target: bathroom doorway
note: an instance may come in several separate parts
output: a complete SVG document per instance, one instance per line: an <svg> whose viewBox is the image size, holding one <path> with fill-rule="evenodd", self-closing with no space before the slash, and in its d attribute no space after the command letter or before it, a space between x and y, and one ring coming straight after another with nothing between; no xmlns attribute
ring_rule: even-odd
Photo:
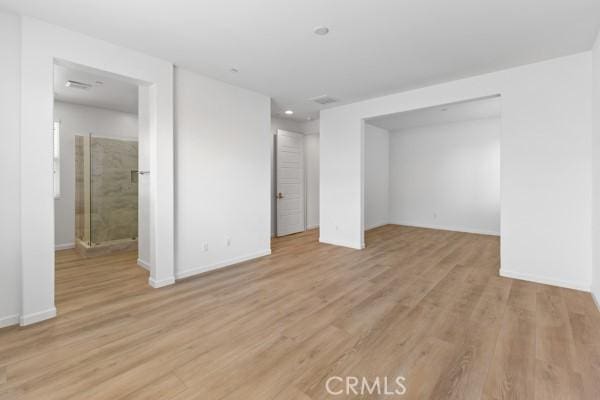
<svg viewBox="0 0 600 400"><path fill-rule="evenodd" d="M146 206L140 203L140 193L148 191L147 171L143 169L144 160L140 159L138 88L136 81L96 71L80 69L76 66L57 63L54 67L54 187L55 200L56 302L60 303L72 298L72 290L65 290L65 284L76 282L77 288L86 288L85 293L92 291L105 279L124 279L119 275L137 276L141 287L146 285L148 274L145 270L139 271L141 266L148 270L147 255L139 252L139 248L145 250L147 246L139 246L140 228L143 242L148 236ZM104 265L101 275L95 270Z"/></svg>
<svg viewBox="0 0 600 400"><path fill-rule="evenodd" d="M143 289L164 287L174 283L174 189L173 80L173 64L169 62L70 31L33 20L28 20L22 24L21 57L20 175L21 219L21 296L20 325L28 325L57 316L55 293L60 290L55 267L55 192L53 182L53 165L54 79L53 73L56 65L71 67L103 76L133 82L138 85L139 121L139 152L140 170L151 172L142 179L148 187L147 192L139 191L139 213L147 212L148 218L138 218L138 242L141 255L144 245L150 273ZM104 276L108 269L97 268ZM134 270L148 273L140 267Z"/></svg>

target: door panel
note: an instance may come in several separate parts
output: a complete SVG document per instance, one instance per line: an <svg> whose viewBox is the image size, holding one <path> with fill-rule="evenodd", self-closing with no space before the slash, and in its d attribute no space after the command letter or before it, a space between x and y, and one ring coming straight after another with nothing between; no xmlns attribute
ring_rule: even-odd
<svg viewBox="0 0 600 400"><path fill-rule="evenodd" d="M277 163L277 236L282 236L294 233L305 231L305 220L304 169L304 136L301 134L282 130L278 130L277 135L276 157Z"/></svg>

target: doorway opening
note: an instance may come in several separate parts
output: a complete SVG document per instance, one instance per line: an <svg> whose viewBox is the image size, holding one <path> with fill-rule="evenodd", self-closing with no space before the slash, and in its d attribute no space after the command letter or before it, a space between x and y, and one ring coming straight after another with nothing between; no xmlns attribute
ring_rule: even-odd
<svg viewBox="0 0 600 400"><path fill-rule="evenodd" d="M304 148L304 134L279 129L277 132L276 143L276 193L277 236L279 237L301 232L306 229L305 214L305 171Z"/></svg>
<svg viewBox="0 0 600 400"><path fill-rule="evenodd" d="M374 230L364 238L367 246L370 237L377 238L376 230L385 225L394 225L500 236L500 175L501 99L499 95L369 118L364 121L364 189L363 231Z"/></svg>
<svg viewBox="0 0 600 400"><path fill-rule="evenodd" d="M173 155L174 147L173 124L173 67L171 63L34 20L27 20L22 23L21 94L20 137L21 195L21 296L20 325L28 325L55 317L57 313L55 305L56 280L55 273L55 201L53 161L54 83L54 69L57 64L117 79L129 79L139 85L138 97L139 101L140 163L144 160L148 163L139 169L150 171L146 178L149 187L148 204L148 219L139 219L139 223L148 222L148 229L138 228L138 241L140 248L145 243L148 247L150 273L148 284L155 288L174 284L174 175ZM142 238L143 232L148 232L148 237Z"/></svg>
<svg viewBox="0 0 600 400"><path fill-rule="evenodd" d="M96 290L119 290L119 284L107 285L108 282L129 282L128 276L137 280L137 287L145 287L148 277L147 231L148 219L146 200L149 187L145 170L140 167L148 163L140 159L140 144L138 83L132 79L84 68L71 64L56 62L54 66L53 138L54 144L53 161L54 169L55 251L56 300L58 307L70 299L85 305L85 299L73 297L73 293L84 293L86 298Z"/></svg>
<svg viewBox="0 0 600 400"><path fill-rule="evenodd" d="M272 224L271 229L272 237L281 237L291 235L289 239L297 237L296 233L305 232L317 242L319 233L319 189L320 150L319 120L318 115L305 121L301 121L273 116L271 120L271 130L273 138L272 147L272 157L271 212Z"/></svg>

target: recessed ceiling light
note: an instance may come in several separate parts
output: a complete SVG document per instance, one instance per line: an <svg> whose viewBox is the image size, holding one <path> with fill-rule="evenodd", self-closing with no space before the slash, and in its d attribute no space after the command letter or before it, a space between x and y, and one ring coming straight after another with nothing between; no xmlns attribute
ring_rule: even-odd
<svg viewBox="0 0 600 400"><path fill-rule="evenodd" d="M287 115L292 115L295 113L291 110L286 110L285 113Z"/></svg>
<svg viewBox="0 0 600 400"><path fill-rule="evenodd" d="M328 34L329 32L329 28L325 26L318 26L313 29L313 31L315 34L323 36Z"/></svg>

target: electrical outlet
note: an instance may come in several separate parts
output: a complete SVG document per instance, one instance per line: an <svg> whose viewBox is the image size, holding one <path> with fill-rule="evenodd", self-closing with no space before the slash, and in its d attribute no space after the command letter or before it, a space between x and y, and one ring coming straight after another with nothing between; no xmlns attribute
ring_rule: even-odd
<svg viewBox="0 0 600 400"><path fill-rule="evenodd" d="M227 247L231 246L231 239L232 238L228 237L226 239L226 245Z"/></svg>
<svg viewBox="0 0 600 400"><path fill-rule="evenodd" d="M202 248L204 252L208 251L208 243L206 242L204 242L202 246Z"/></svg>
<svg viewBox="0 0 600 400"><path fill-rule="evenodd" d="M433 218L436 219L437 219L437 214L435 211L433 214Z"/></svg>

